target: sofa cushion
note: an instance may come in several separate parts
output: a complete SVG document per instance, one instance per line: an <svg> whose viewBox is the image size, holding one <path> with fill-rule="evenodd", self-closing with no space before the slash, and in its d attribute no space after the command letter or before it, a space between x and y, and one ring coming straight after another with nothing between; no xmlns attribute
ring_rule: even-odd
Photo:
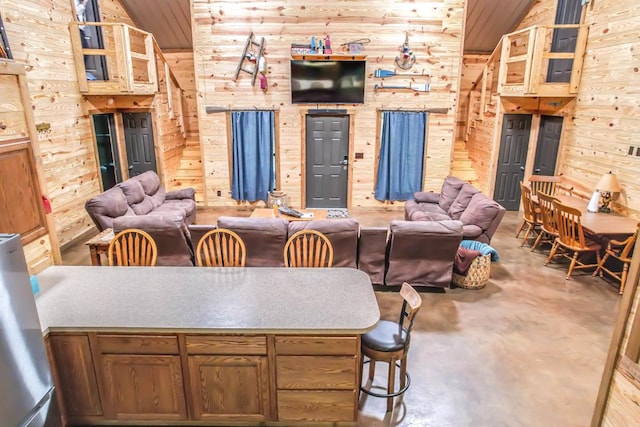
<svg viewBox="0 0 640 427"><path fill-rule="evenodd" d="M465 210L469 204L471 200L474 195L480 192L480 191L468 183L463 185L455 199L448 210L448 214L451 219L460 219L460 217Z"/></svg>
<svg viewBox="0 0 640 427"><path fill-rule="evenodd" d="M119 187L114 187L92 198L85 203L85 208L96 225L99 231L113 227L113 218L126 215L135 215L129 206L126 197Z"/></svg>
<svg viewBox="0 0 640 427"><path fill-rule="evenodd" d="M145 194L152 195L156 193L160 187L160 181L158 176L155 172L151 171L147 171L139 175L135 176L130 180L136 181L140 183L143 189Z"/></svg>
<svg viewBox="0 0 640 427"><path fill-rule="evenodd" d="M447 215L443 213L431 212L427 212L422 211L411 214L409 220L414 221L433 221L450 220L451 218Z"/></svg>
<svg viewBox="0 0 640 427"><path fill-rule="evenodd" d="M431 192L418 192L414 193L414 198L416 202L423 203L438 203L439 201L440 194L439 193Z"/></svg>
<svg viewBox="0 0 640 427"><path fill-rule="evenodd" d="M165 201L165 191L161 186L155 193L151 195L147 195L151 200L152 205L153 209L157 208L162 205Z"/></svg>
<svg viewBox="0 0 640 427"><path fill-rule="evenodd" d="M449 176L444 180L438 203L440 208L446 213L457 196L464 184L467 184L467 182L453 176Z"/></svg>
<svg viewBox="0 0 640 427"><path fill-rule="evenodd" d="M359 226L357 221L351 218L335 219L304 221L291 221L288 225L288 237L304 229L309 229L318 231L326 235L331 243L333 250L333 267L345 267L356 268L358 237Z"/></svg>
<svg viewBox="0 0 640 427"><path fill-rule="evenodd" d="M287 227L288 221L278 218L254 218L222 216L217 219L217 227L229 229L237 233L242 239L245 244L246 250L246 267L284 267L284 248L287 238Z"/></svg>
<svg viewBox="0 0 640 427"><path fill-rule="evenodd" d="M467 208L460 217L460 221L464 224L473 224L479 226L482 230L486 230L501 209L501 206L496 202L488 198L483 193L477 193L472 198Z"/></svg>
<svg viewBox="0 0 640 427"><path fill-rule="evenodd" d="M150 197L145 195L144 199L139 203L134 204L130 204L130 205L132 209L135 213L137 215L145 215L149 213L154 210L154 208L152 200Z"/></svg>
<svg viewBox="0 0 640 427"><path fill-rule="evenodd" d="M125 196L128 204L131 206L143 202L145 197L145 193L141 183L135 180L130 179L117 184L117 186L121 189Z"/></svg>

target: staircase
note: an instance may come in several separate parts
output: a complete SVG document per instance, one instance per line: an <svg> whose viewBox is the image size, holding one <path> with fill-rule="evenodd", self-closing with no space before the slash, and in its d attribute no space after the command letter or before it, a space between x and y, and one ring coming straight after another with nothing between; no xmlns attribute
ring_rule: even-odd
<svg viewBox="0 0 640 427"><path fill-rule="evenodd" d="M198 134L191 134L187 136L186 145L183 151L179 166L174 178L172 179L171 186L173 190L190 187L195 188L196 192L195 196L197 206L204 206L204 180L202 166L202 159L200 147L200 143Z"/></svg>
<svg viewBox="0 0 640 427"><path fill-rule="evenodd" d="M452 164L452 175L464 180L477 187L478 185L478 179L477 174L474 168L467 149L466 144L463 140L457 140L454 145L454 148Z"/></svg>

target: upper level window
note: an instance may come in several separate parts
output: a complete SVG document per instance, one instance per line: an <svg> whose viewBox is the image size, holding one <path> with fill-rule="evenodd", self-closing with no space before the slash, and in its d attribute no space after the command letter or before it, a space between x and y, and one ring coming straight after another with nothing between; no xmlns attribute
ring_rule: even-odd
<svg viewBox="0 0 640 427"><path fill-rule="evenodd" d="M11 52L6 34L5 28L1 16L0 17L0 58L11 59L13 58Z"/></svg>

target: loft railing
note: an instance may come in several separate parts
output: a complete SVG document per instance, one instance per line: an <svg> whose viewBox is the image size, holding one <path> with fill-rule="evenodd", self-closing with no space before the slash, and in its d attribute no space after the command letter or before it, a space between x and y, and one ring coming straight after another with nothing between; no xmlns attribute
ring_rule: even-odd
<svg viewBox="0 0 640 427"><path fill-rule="evenodd" d="M471 90L481 93L479 97L469 96L469 118L473 119L474 113L477 120L483 120L485 112L489 111L495 97L549 97L566 98L575 97L578 91L588 33L588 25L560 25L534 26L504 35L488 59L481 76ZM575 29L575 48L570 52L559 52L552 49L554 36L559 31ZM569 78L563 82L552 81L549 69L555 61L562 61L570 70ZM473 125L472 120L467 120L467 132Z"/></svg>
<svg viewBox="0 0 640 427"><path fill-rule="evenodd" d="M554 25L529 27L503 36L500 45L494 52L499 48L499 64L497 82L497 93L501 96L574 96L578 91L588 32L587 25ZM553 38L562 39L565 35L560 35L562 31L573 33L566 36L575 38L575 48L571 51L559 51L564 49L554 47ZM561 68L571 69L566 81L554 81L549 69L562 61Z"/></svg>
<svg viewBox="0 0 640 427"><path fill-rule="evenodd" d="M71 38L79 84L79 92L94 95L141 94L152 94L158 91L158 81L154 40L152 34L121 23L89 22L71 22L70 27ZM83 47L80 30L82 24L85 34L91 34L90 47Z"/></svg>

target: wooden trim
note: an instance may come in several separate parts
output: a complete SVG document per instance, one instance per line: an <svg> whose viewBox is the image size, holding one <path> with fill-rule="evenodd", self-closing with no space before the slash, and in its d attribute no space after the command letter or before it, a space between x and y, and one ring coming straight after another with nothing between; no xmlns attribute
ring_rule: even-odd
<svg viewBox="0 0 640 427"><path fill-rule="evenodd" d="M274 147L275 163L275 167L276 189L281 190L281 179L280 172L281 174L280 149L280 122L279 111L275 110L274 113Z"/></svg>
<svg viewBox="0 0 640 427"><path fill-rule="evenodd" d="M582 71L587 42L589 27L587 26L581 26L578 31L578 36L576 42L576 47L574 54L571 77L569 87L569 93L575 94L578 93L580 78L582 74ZM583 6L583 11L586 10Z"/></svg>
<svg viewBox="0 0 640 427"><path fill-rule="evenodd" d="M31 154L31 161L33 161L32 178L39 196L47 197L45 190L47 188L42 160L39 144L36 144L38 137L36 130L31 101L29 93L27 77L22 65L22 71L15 76L17 76L21 99L24 109L24 114L28 132L31 141L28 152ZM62 264L62 261L58 237L57 235L53 213L46 214L41 200L39 206L39 214L41 222L49 236L53 258L55 264Z"/></svg>
<svg viewBox="0 0 640 427"><path fill-rule="evenodd" d="M297 60L311 60L309 61L318 60L346 61L366 60L366 55L346 54L332 54L328 55L320 54L292 54L290 59Z"/></svg>
<svg viewBox="0 0 640 427"><path fill-rule="evenodd" d="M231 193L233 176L232 178L233 164L233 151L232 147L233 143L232 118L232 114L231 109L225 113L226 117L227 139L227 152L228 174L228 185L229 193ZM205 192L206 194L206 187Z"/></svg>
<svg viewBox="0 0 640 427"><path fill-rule="evenodd" d="M85 93L89 91L86 75L86 69L84 63L82 42L81 42L78 24L71 22L69 25L71 40L72 51L74 58L74 63L77 75L78 88L81 93ZM75 17L75 7L73 5L74 15Z"/></svg>
<svg viewBox="0 0 640 427"><path fill-rule="evenodd" d="M308 115L308 109L300 110L301 116L301 154L300 158L301 166L301 186L300 191L301 197L300 208L306 208L306 142L306 123Z"/></svg>
<svg viewBox="0 0 640 427"><path fill-rule="evenodd" d="M181 363L181 368L183 379L183 389L186 401L186 407L187 419L194 419L195 410L194 408L195 400L192 393L193 389L191 383L191 376L189 372L189 363L188 352L186 346L186 335L183 333L177 335L179 352Z"/></svg>
<svg viewBox="0 0 640 427"><path fill-rule="evenodd" d="M130 178L129 173L128 163L128 159L126 151L126 143L124 131L124 121L122 115L123 111L117 111L114 115L114 119L116 131L116 135L119 154L119 158L121 166L121 177L123 181Z"/></svg>
<svg viewBox="0 0 640 427"><path fill-rule="evenodd" d="M638 288L638 284L640 265L640 251L636 245L632 259L630 270L617 317L600 385L591 421L591 427L599 427L602 423L611 386L616 367L616 363L621 352L625 332L628 318L631 312ZM640 317L637 313L636 320ZM629 286L632 282L634 286Z"/></svg>
<svg viewBox="0 0 640 427"><path fill-rule="evenodd" d="M277 363L276 358L275 335L267 335L267 353L269 373L269 405L267 417L268 420L278 420L277 401L277 385L276 381L277 373L276 367Z"/></svg>

